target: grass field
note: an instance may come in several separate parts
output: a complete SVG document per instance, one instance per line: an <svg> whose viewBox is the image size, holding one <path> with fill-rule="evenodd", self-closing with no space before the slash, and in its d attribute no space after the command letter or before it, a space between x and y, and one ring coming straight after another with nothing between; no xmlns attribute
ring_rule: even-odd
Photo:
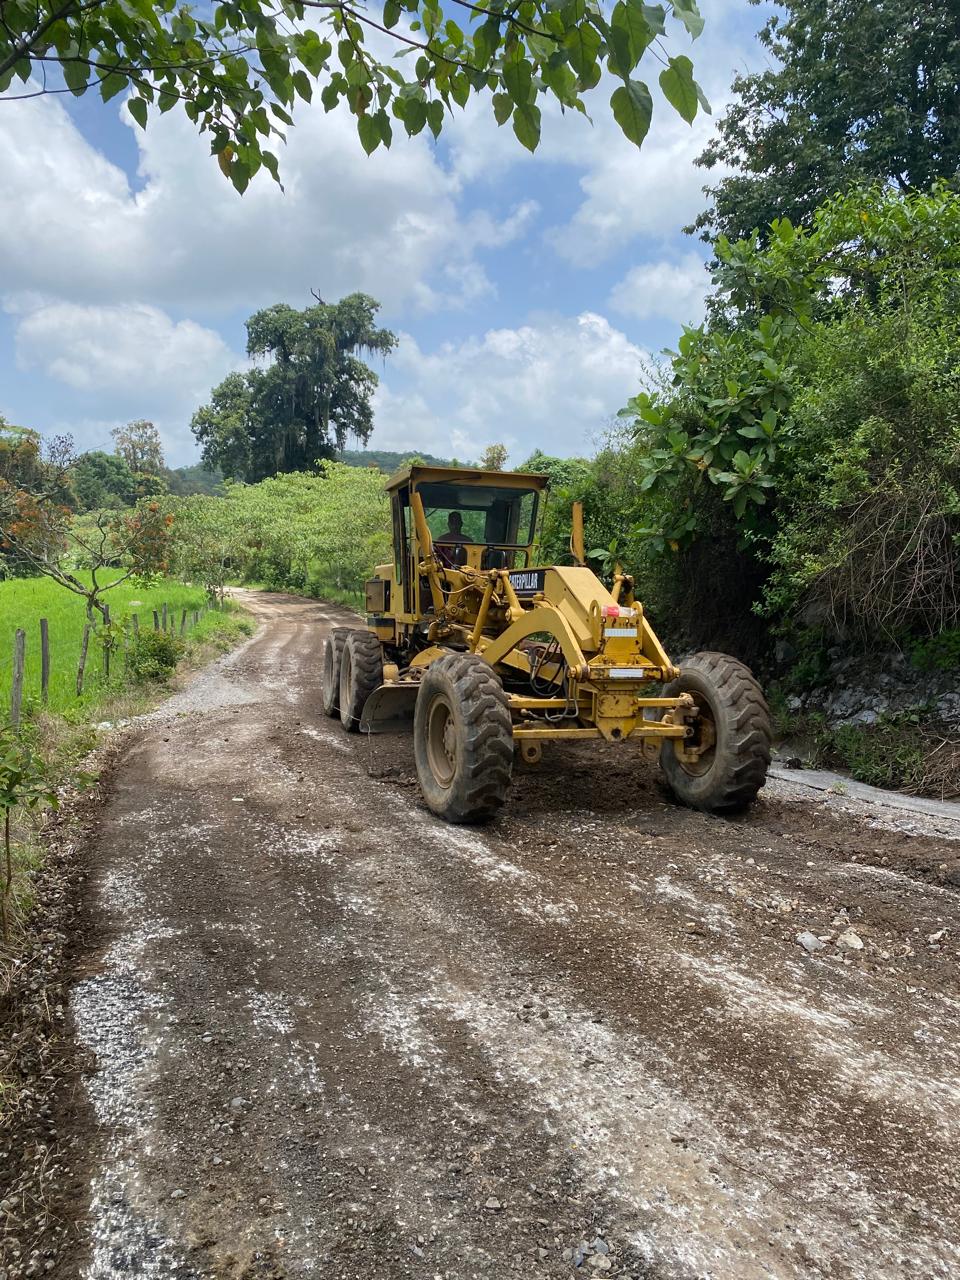
<svg viewBox="0 0 960 1280"><path fill-rule="evenodd" d="M27 712L39 703L41 685L40 618L48 619L50 646L49 709L58 712L82 711L99 701L108 690L103 675L103 653L101 645L90 642L83 698L76 696L76 675L86 614L83 600L46 578L0 580L0 721L6 720L9 707L15 633L21 627L27 635L23 708ZM106 593L113 621L118 623L138 613L141 627L152 628L152 611L166 603L179 624L182 609L199 610L207 601L205 590L166 580L147 590L127 582ZM115 651L112 661L112 683L122 680L122 659Z"/></svg>

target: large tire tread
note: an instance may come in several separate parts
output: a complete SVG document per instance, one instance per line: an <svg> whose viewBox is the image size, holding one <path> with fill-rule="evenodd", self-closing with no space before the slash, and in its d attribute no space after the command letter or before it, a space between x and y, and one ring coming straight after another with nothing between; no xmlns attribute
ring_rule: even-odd
<svg viewBox="0 0 960 1280"><path fill-rule="evenodd" d="M511 780L514 755L511 718L506 697L498 676L482 658L466 654L450 654L433 662L425 674L418 697L414 731L416 764L422 792L429 808L451 823L482 822L493 816L503 805ZM460 746L459 767L449 788L442 787L432 773L426 750L426 724L430 704L438 692L445 696L459 718Z"/></svg>
<svg viewBox="0 0 960 1280"><path fill-rule="evenodd" d="M347 633L341 665L341 674L339 696L339 711L342 724L350 732L358 732L364 705L369 697L383 682L383 661L380 641L372 632L358 629Z"/></svg>
<svg viewBox="0 0 960 1280"><path fill-rule="evenodd" d="M324 713L333 719L339 715L339 696L340 672L343 649L349 632L348 628L339 627L331 629L324 638L321 649L321 699Z"/></svg>
<svg viewBox="0 0 960 1280"><path fill-rule="evenodd" d="M712 651L696 653L682 668L682 675L663 690L668 697L688 692L708 698L714 712L717 736L713 765L707 773L697 776L688 773L674 754L671 742L665 742L661 754L661 765L677 798L692 807L713 812L735 812L748 807L765 783L769 765L772 734L769 710L759 684L746 666L728 655Z"/></svg>

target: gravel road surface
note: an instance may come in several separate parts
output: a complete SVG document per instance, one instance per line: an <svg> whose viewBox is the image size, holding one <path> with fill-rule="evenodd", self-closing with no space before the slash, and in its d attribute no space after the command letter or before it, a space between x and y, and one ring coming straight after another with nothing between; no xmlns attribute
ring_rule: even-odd
<svg viewBox="0 0 960 1280"><path fill-rule="evenodd" d="M449 828L420 804L408 738L351 738L320 712L317 659L324 628L350 620L332 605L251 593L262 627L252 641L202 674L131 733L83 855L88 869L69 1005L81 1084L58 1122L71 1174L51 1197L74 1243L36 1273L88 1280L295 1277L350 1279L609 1276L730 1279L960 1277L960 844L942 823L932 835L796 786L773 782L749 816L726 821L677 808L633 747L554 746L538 770L519 767L508 810L486 829Z"/></svg>

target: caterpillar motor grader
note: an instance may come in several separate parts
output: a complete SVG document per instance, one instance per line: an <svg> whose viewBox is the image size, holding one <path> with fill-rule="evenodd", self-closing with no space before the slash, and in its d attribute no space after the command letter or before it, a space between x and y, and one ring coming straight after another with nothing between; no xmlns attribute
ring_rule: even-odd
<svg viewBox="0 0 960 1280"><path fill-rule="evenodd" d="M544 566L533 563L534 541L548 480L541 475L411 465L387 481L392 513L394 562L378 566L366 584L367 628L333 630L323 639L322 706L349 731L375 732L412 728L416 771L428 807L449 822L476 822L494 815L506 798L516 754L533 765L547 742L598 739L612 749L637 736L648 759L658 759L675 796L690 807L718 812L742 809L765 783L771 740L769 713L759 685L745 665L724 654L703 651L677 667L666 654L634 593L633 579L616 566L609 589L585 564L582 510L574 506L570 563Z"/></svg>

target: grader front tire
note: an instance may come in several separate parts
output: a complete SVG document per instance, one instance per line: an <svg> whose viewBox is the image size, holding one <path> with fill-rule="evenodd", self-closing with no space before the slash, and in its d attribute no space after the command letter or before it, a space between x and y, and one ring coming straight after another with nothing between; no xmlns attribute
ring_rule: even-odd
<svg viewBox="0 0 960 1280"><path fill-rule="evenodd" d="M676 797L689 807L711 812L732 812L746 808L764 785L769 764L772 734L769 711L759 685L747 667L729 655L702 651L683 664L681 676L663 690L669 697L689 692L701 712L695 725L694 745L700 736L709 744L695 763L680 760L670 739L664 742L659 762Z"/></svg>
<svg viewBox="0 0 960 1280"><path fill-rule="evenodd" d="M349 630L345 628L333 628L324 638L321 650L321 697L324 713L330 717L336 717L339 713L339 692L341 663L343 650Z"/></svg>
<svg viewBox="0 0 960 1280"><path fill-rule="evenodd" d="M368 698L383 682L382 650L378 638L370 632L359 630L347 631L340 667L339 698L339 711L342 724L349 732L358 732L363 708Z"/></svg>
<svg viewBox="0 0 960 1280"><path fill-rule="evenodd" d="M512 774L513 756L512 724L505 694L498 676L486 662L473 655L451 654L432 663L425 673L417 697L414 726L415 763L422 793L429 809L450 823L482 822L493 816L505 802Z"/></svg>

